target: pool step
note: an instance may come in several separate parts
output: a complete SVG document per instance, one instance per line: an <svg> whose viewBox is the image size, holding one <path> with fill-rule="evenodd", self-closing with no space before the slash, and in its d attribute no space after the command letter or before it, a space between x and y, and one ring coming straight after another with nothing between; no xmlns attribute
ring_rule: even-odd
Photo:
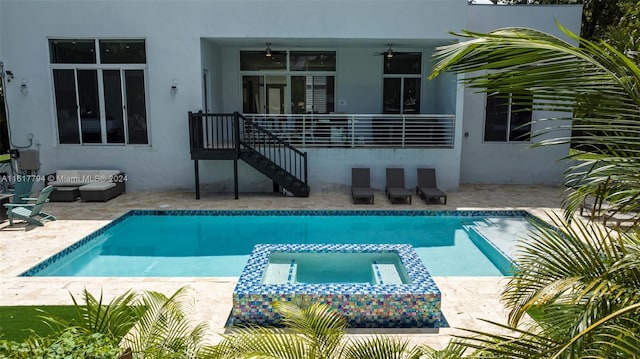
<svg viewBox="0 0 640 359"><path fill-rule="evenodd" d="M466 230L470 230L471 228L478 227L496 227L495 223L492 222L486 218L477 219L475 218L469 218L460 220L462 227Z"/></svg>
<svg viewBox="0 0 640 359"><path fill-rule="evenodd" d="M395 265L391 263L377 263L375 260L372 264L372 268L374 275L375 280L375 284L403 284L400 276Z"/></svg>
<svg viewBox="0 0 640 359"><path fill-rule="evenodd" d="M290 263L269 263L265 272L263 283L268 284L294 284L296 281L297 269L297 265L293 259Z"/></svg>

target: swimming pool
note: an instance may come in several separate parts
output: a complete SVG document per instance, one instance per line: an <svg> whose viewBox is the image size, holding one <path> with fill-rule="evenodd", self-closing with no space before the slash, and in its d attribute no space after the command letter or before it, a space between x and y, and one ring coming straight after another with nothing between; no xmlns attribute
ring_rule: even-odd
<svg viewBox="0 0 640 359"><path fill-rule="evenodd" d="M181 277L239 277L255 243L276 244L335 243L352 244L411 244L433 276L496 276L509 275L511 264L504 250L530 227L528 220L535 217L524 211L179 211L133 210L22 274L24 276L38 276ZM486 232L497 237L487 239Z"/></svg>

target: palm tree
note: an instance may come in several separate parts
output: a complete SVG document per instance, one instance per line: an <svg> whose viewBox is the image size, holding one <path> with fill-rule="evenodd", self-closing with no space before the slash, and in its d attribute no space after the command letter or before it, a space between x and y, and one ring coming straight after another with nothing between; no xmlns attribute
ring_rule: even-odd
<svg viewBox="0 0 640 359"><path fill-rule="evenodd" d="M562 31L580 47L551 35L527 28L507 28L484 34L465 31L457 35L470 40L440 48L435 55L439 60L430 79L445 71L470 74L463 81L465 85L493 94L513 94L513 98L534 96L533 110L556 111L566 122L562 129L572 128L575 135L539 141L539 146L573 143L575 148L567 158L577 160L577 164L570 166L565 175L565 183L575 190L568 194L565 204L568 219L588 194L613 203L615 211L632 212L638 209L640 193L640 67L630 57L605 43L596 44L581 38L561 27ZM559 127L552 127L533 135L557 131Z"/></svg>
<svg viewBox="0 0 640 359"><path fill-rule="evenodd" d="M501 358L637 358L640 352L640 235L638 231L620 234L596 224L577 221L571 225L556 216L552 222L556 228L537 224L528 241L523 241L517 258L518 272L509 282L502 295L502 300L510 311L508 324L493 323L502 329L513 330L513 335L501 335L469 330L470 335L458 337L464 340L464 345L477 350L476 356L491 354ZM533 316L536 321L527 320L526 314Z"/></svg>
<svg viewBox="0 0 640 359"><path fill-rule="evenodd" d="M191 304L192 294L188 287L181 287L171 297L155 291L134 292L128 291L112 299L109 303L104 303L102 294L97 298L84 289L81 302L72 296L78 315L76 319L69 321L44 314L43 318L53 329L58 328L62 334L69 326L88 334L102 334L126 348L137 358L195 358L205 346L204 342L207 326L203 323L194 325L187 314L193 311Z"/></svg>
<svg viewBox="0 0 640 359"><path fill-rule="evenodd" d="M561 28L579 47L545 33L523 28L508 28L485 34L466 32L460 33L467 41L441 48L436 55L440 59L431 78L446 70L470 74L463 81L466 85L491 93L521 95L534 93L533 110L556 111L575 115L560 115L566 122L565 129L572 125L576 136L539 141L536 145L577 144L567 159L579 160L565 172L565 182L573 188L565 200L565 218L553 217L554 228L538 225L528 240L521 243L521 249L516 258L518 270L505 289L502 298L510 312L508 324L493 323L500 328L513 330L510 335L473 331L460 338L465 346L477 350L471 357L528 358L637 358L640 350L640 228L622 234L602 227L595 223L569 222L575 209L588 193L610 201L616 210L625 212L637 210L640 193L640 70L632 58L605 43L596 44L585 40ZM536 318L536 323L524 321L527 312ZM552 126L543 133L557 131Z"/></svg>
<svg viewBox="0 0 640 359"><path fill-rule="evenodd" d="M419 359L423 352L416 347L411 347L406 340L395 338L378 336L356 339L345 339L347 323L344 317L327 305L319 303L299 306L288 302L278 302L273 305L281 315L284 328L269 328L252 325L236 328L218 345L209 349L208 358L256 358L327 359L335 358L356 359L362 358L397 359Z"/></svg>

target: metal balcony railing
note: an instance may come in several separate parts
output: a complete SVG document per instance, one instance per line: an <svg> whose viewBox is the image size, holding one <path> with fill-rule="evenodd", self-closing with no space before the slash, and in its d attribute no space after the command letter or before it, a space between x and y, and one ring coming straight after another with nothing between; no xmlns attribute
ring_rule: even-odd
<svg viewBox="0 0 640 359"><path fill-rule="evenodd" d="M381 114L288 114L284 115L266 114L243 114L243 116L297 147L312 148L344 147L350 148L454 148L455 115L403 115Z"/></svg>

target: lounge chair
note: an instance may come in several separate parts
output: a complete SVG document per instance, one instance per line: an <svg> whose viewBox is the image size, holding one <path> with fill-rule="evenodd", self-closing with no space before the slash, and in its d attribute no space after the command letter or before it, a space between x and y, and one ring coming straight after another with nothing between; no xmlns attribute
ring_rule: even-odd
<svg viewBox="0 0 640 359"><path fill-rule="evenodd" d="M370 186L370 168L352 168L352 182L351 191L353 202L356 203L361 200L365 200L372 205L374 202L374 195L373 191Z"/></svg>
<svg viewBox="0 0 640 359"><path fill-rule="evenodd" d="M613 228L621 228L623 223L627 223L630 226L636 226L640 221L640 216L638 213L632 212L623 213L614 211L610 211L603 215L603 225L607 225L608 221L609 223L614 222Z"/></svg>
<svg viewBox="0 0 640 359"><path fill-rule="evenodd" d="M7 208L7 214L10 226L12 226L14 217L35 225L42 226L44 220L57 220L54 216L41 211L44 204L48 202L48 198L53 189L53 186L48 186L41 190L38 198L25 198L26 201L34 203L18 204L8 203L3 205Z"/></svg>
<svg viewBox="0 0 640 359"><path fill-rule="evenodd" d="M410 191L405 188L404 168L386 168L386 183L385 192L391 203L395 203L399 200L406 201L411 205L412 195Z"/></svg>
<svg viewBox="0 0 640 359"><path fill-rule="evenodd" d="M447 194L439 189L437 188L436 173L435 168L417 168L417 179L416 194L420 196L425 202L429 203L435 201L446 205L447 199ZM443 200L443 203L440 201Z"/></svg>
<svg viewBox="0 0 640 359"><path fill-rule="evenodd" d="M580 215L584 216L585 209L587 212L586 216L593 218L601 217L607 214L612 208L611 204L607 201L603 199L599 200L592 196L588 194L580 205Z"/></svg>

